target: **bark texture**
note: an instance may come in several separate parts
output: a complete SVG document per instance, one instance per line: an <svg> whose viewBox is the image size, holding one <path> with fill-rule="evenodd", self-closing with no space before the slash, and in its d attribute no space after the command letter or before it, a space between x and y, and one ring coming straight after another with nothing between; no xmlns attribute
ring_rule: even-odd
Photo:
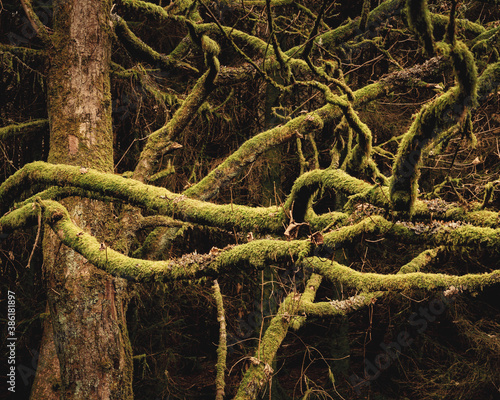
<svg viewBox="0 0 500 400"><path fill-rule="evenodd" d="M60 366L62 399L132 399L132 355L125 322L127 299L127 284L99 270L81 256L61 243L59 239L50 229L46 229L44 241L44 275L48 290L48 302L52 320L53 338ZM50 129L50 145L49 162L56 164L68 164L83 167L92 167L104 172L113 172L113 141L111 125L111 106L109 70L111 48L110 1L103 0L67 1L54 2L54 33L52 37L53 47L50 59L48 87L48 105ZM111 214L110 206L90 199L68 198L62 202L67 208L72 220L85 230L101 239L113 235L105 225ZM37 382L43 382L51 373L52 362L42 363L38 373ZM37 398L52 398L45 390L46 396ZM47 354L42 347L41 355ZM50 345L50 339L43 344Z"/></svg>

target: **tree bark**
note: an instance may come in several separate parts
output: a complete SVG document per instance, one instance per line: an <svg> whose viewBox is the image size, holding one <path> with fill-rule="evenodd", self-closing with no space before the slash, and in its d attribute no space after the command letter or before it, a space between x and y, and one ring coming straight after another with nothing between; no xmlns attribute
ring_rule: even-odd
<svg viewBox="0 0 500 400"><path fill-rule="evenodd" d="M115 278L96 268L83 257L61 243L59 239L50 229L46 229L44 240L44 277L47 288L54 342L60 367L62 399L132 399L132 353L125 322L128 293L125 281ZM109 71L111 48L111 24L110 17L111 1L105 0L54 1L54 29L48 74L48 105L50 129L50 142L49 163L68 164L82 167L82 174L88 166L104 172L113 172L113 144ZM62 201L74 222L83 230L99 238L114 237L109 222L112 217L110 206L93 200L72 197ZM37 382L43 382L51 372L47 361L37 372ZM41 355L48 354L42 348Z"/></svg>

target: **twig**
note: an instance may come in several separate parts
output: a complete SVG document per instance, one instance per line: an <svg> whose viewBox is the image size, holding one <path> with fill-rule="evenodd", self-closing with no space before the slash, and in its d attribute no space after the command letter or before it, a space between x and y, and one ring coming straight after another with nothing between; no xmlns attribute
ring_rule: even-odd
<svg viewBox="0 0 500 400"><path fill-rule="evenodd" d="M38 225L37 232L34 245L31 252L26 268L30 268L31 261L32 259L39 240L41 229L41 216L42 212L40 207L38 215ZM36 207L35 204L34 207Z"/></svg>

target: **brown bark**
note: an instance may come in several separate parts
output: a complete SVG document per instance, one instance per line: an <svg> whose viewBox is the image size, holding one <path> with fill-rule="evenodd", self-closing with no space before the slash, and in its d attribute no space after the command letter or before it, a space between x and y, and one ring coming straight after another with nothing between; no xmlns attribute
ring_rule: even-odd
<svg viewBox="0 0 500 400"><path fill-rule="evenodd" d="M62 244L50 229L46 229L44 240L44 277L47 287L49 308L51 316L54 342L60 367L61 399L132 399L132 353L126 328L125 317L128 296L125 282L100 271L81 256ZM95 168L105 172L113 172L113 158L109 69L111 47L110 0L60 0L54 2L54 29L48 76L48 100L50 131L50 143L49 162ZM98 238L112 237L108 222L111 216L110 206L88 199L70 198L63 201L75 223ZM38 385L52 374L51 360L42 360L36 376ZM36 399L53 398L46 390L44 396ZM41 356L49 354L42 347ZM51 346L49 339L42 345ZM49 331L44 336L50 339Z"/></svg>

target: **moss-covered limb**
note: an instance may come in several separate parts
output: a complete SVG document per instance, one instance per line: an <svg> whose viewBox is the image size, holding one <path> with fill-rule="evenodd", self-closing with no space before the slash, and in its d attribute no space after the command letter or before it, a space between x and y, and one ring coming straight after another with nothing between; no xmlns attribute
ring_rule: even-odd
<svg viewBox="0 0 500 400"><path fill-rule="evenodd" d="M185 223L163 215L153 215L142 218L139 222L138 227L139 231L140 230L151 228L162 227L182 227Z"/></svg>
<svg viewBox="0 0 500 400"><path fill-rule="evenodd" d="M489 273L479 274L469 274L457 276L442 274L415 272L411 273L390 275L373 273L365 273L357 271L331 260L317 257L311 257L304 260L302 264L306 269L322 275L327 279L336 282L341 283L344 287L355 288L359 291L373 292L376 291L391 291L424 290L431 291L447 289L451 286L457 287L461 287L465 290L477 291L500 282L500 270L495 270Z"/></svg>
<svg viewBox="0 0 500 400"><path fill-rule="evenodd" d="M313 119L317 121L329 122L342 117L342 110L335 106L328 104L306 116L299 116L284 125L261 133L245 142L240 148L197 184L188 189L185 194L195 198L210 199L217 195L220 189L241 173L245 167L255 161L257 157L271 148L282 144L295 137L298 129L302 127L307 134L308 124L303 124L305 118ZM389 75L380 81L366 86L353 93L353 106L358 107L383 95L396 87L407 84L411 85L415 78L424 79L429 76L433 76L444 68L443 58L436 57L421 65L416 66L404 71L399 71ZM347 95L340 98L347 102Z"/></svg>
<svg viewBox="0 0 500 400"><path fill-rule="evenodd" d="M321 187L335 190L343 193L348 196L364 194L364 200L374 205L381 207L388 207L388 192L387 188L377 186L353 177L342 170L338 169L328 169L326 170L316 170L305 173L296 180L292 188L291 192L284 205L285 209L291 209L293 203L293 216L296 221L302 221L306 213L310 196Z"/></svg>
<svg viewBox="0 0 500 400"><path fill-rule="evenodd" d="M479 227L455 222L442 222L434 221L428 224L422 223L391 222L379 215L375 215L366 218L353 225L343 227L324 235L323 251L332 251L362 238L364 234L369 233L408 243L433 243L438 246L462 247L479 250L486 250L495 254L500 254L500 228Z"/></svg>
<svg viewBox="0 0 500 400"><path fill-rule="evenodd" d="M276 37L275 26L273 19L271 7L271 0L266 0L266 7L267 21L271 42L275 55L280 67L282 73L282 77L287 81L290 76L290 67L285 62L283 58L283 53L279 45Z"/></svg>
<svg viewBox="0 0 500 400"><path fill-rule="evenodd" d="M477 40L477 37L481 36L486 32L486 28L480 24L474 22L467 19L457 18L455 20L455 25L457 29L457 34L462 32L467 35L472 35L476 36L473 42ZM448 25L450 20L449 16L434 13L430 13L430 20L433 27L444 31Z"/></svg>
<svg viewBox="0 0 500 400"><path fill-rule="evenodd" d="M0 56L4 56L7 54L16 57L18 62L29 69L35 71L39 73L40 68L45 66L46 54L45 50L41 50L24 47L20 46L16 46L0 43Z"/></svg>
<svg viewBox="0 0 500 400"><path fill-rule="evenodd" d="M467 109L475 105L477 96L477 72L473 55L462 42L457 42L451 52L455 72L459 85L452 88L448 92L422 107L400 144L393 167L393 176L391 181L390 192L391 203L396 211L412 211L417 196L418 182L423 149L433 141L441 131L462 120Z"/></svg>
<svg viewBox="0 0 500 400"><path fill-rule="evenodd" d="M494 188L498 185L500 184L500 180L497 180L492 182L488 182L485 186L485 190L482 204L481 205L481 209L483 209L487 207L492 197Z"/></svg>
<svg viewBox="0 0 500 400"><path fill-rule="evenodd" d="M212 260L206 256L200 256L194 259L184 258L168 261L151 261L128 257L108 247L89 234L83 231L72 222L66 209L60 204L53 201L40 201L43 211L43 219L54 231L63 244L71 248L83 256L91 263L97 267L115 276L140 282L157 281L167 281L179 279L188 279L197 277L212 270L209 265Z"/></svg>
<svg viewBox="0 0 500 400"><path fill-rule="evenodd" d="M3 68L3 73L8 74L17 75L20 69L26 69L31 73L35 74L40 81L44 82L45 78L46 56L46 51L44 50L31 49L27 47L9 45L0 43L0 64Z"/></svg>
<svg viewBox="0 0 500 400"><path fill-rule="evenodd" d="M174 141L190 122L199 108L204 102L214 87L212 82L215 78L213 71L209 70L201 76L188 96L177 110L169 121L161 128L151 134L148 138L147 142L140 155L138 163L133 174L133 178L143 181L147 181L149 176L154 175L156 165L158 161L165 153L179 147Z"/></svg>
<svg viewBox="0 0 500 400"><path fill-rule="evenodd" d="M317 16L315 17L315 21L313 27L308 36L303 49L301 53L301 58L308 60L310 60L310 54L314 44L314 39L317 35L321 24L326 7L327 2L323 0L321 7Z"/></svg>
<svg viewBox="0 0 500 400"><path fill-rule="evenodd" d="M295 331L301 328L305 324L307 317L308 313L304 312L304 305L309 306L307 305L313 304L316 296L317 291L321 284L323 278L321 275L312 273L306 284L304 291L300 296L301 297L296 296L296 300L298 300L297 306L298 306L290 322L290 328Z"/></svg>
<svg viewBox="0 0 500 400"><path fill-rule="evenodd" d="M306 284L306 288L303 294L295 293L290 293L280 305L277 314L272 319L256 351L255 356L250 358L251 364L244 375L234 400L245 400L256 399L262 389L271 379L274 371L271 367L277 352L286 336L289 328L293 322L297 323L295 317L300 306L302 296L305 296L309 301L313 301L317 291L321 282L321 278L318 274L313 274Z"/></svg>
<svg viewBox="0 0 500 400"><path fill-rule="evenodd" d="M383 294L379 292L371 293L356 295L344 300L335 300L328 302L319 302L315 303L310 301L301 301L298 312L303 313L308 316L323 317L329 317L345 315L363 308L372 304Z"/></svg>
<svg viewBox="0 0 500 400"><path fill-rule="evenodd" d="M500 62L495 62L497 63L489 64L478 79L477 90L478 99L484 99L492 93L495 93L495 89L496 91L500 85Z"/></svg>
<svg viewBox="0 0 500 400"><path fill-rule="evenodd" d="M101 269L115 276L140 282L155 281L170 281L180 279L189 279L209 275L214 275L222 271L234 268L254 267L261 268L272 262L280 262L300 260L312 254L313 244L308 241L294 241L256 240L242 245L219 250L209 254L188 254L180 258L164 261L152 261L128 257L99 242L96 238L85 232L72 222L67 211L60 203L50 200L40 201L35 205L28 205L0 218L0 232L8 232L23 227L27 224L35 224L39 213L39 206L43 211L43 221L51 227L63 243L82 255L91 263Z"/></svg>
<svg viewBox="0 0 500 400"><path fill-rule="evenodd" d="M314 211L310 210L306 215L304 219L309 225L312 231L323 231L334 227L343 225L347 220L349 218L349 214L341 212L334 211L318 215Z"/></svg>
<svg viewBox="0 0 500 400"><path fill-rule="evenodd" d="M488 55L489 57L494 56L490 53L500 51L500 26L497 26L486 31L474 39L471 44L471 51L478 57L482 55Z"/></svg>
<svg viewBox="0 0 500 400"><path fill-rule="evenodd" d="M44 45L48 46L51 44L51 40L49 32L46 26L42 23L37 15L34 10L30 0L21 0L22 6L30 22L38 37L43 41Z"/></svg>
<svg viewBox="0 0 500 400"><path fill-rule="evenodd" d="M312 120L307 121L305 116L301 116L294 119L282 126L278 126L263 132L245 142L232 154L222 163L197 184L187 189L184 193L187 196L207 200L216 196L220 189L223 187L235 177L239 175L246 166L254 162L257 158L268 150L281 144L286 142L295 137L300 136L301 132L308 132L311 128L315 129L315 123L321 120L313 113L308 114Z"/></svg>
<svg viewBox="0 0 500 400"><path fill-rule="evenodd" d="M16 211L9 212L0 217L0 233L10 233L31 226L35 225L37 222L37 218L36 207L33 203L29 203L15 210Z"/></svg>
<svg viewBox="0 0 500 400"><path fill-rule="evenodd" d="M136 65L129 69L126 69L117 63L111 62L111 74L113 78L131 81L134 85L138 85L140 87L149 95L154 99L159 106L164 107L166 103L171 106L175 107L182 103L182 100L175 93L162 91L159 87L151 83L151 80L147 69L146 69L140 65Z"/></svg>
<svg viewBox="0 0 500 400"><path fill-rule="evenodd" d="M141 246L131 254L135 258L139 258L151 260L158 260L160 256L165 249L166 242L176 238L178 231L182 228L176 227L171 228L163 226L160 226L153 229L146 238ZM168 240L166 238L168 234Z"/></svg>
<svg viewBox="0 0 500 400"><path fill-rule="evenodd" d="M14 136L22 136L44 129L48 127L48 119L40 119L24 123L18 124L14 124L3 127L0 127L0 140L4 140Z"/></svg>
<svg viewBox="0 0 500 400"><path fill-rule="evenodd" d="M116 2L121 6L134 13L134 15L138 14L147 18L152 21L163 23L165 24L175 22L184 23L185 17L169 14L164 8L152 3L139 0L120 0Z"/></svg>
<svg viewBox="0 0 500 400"><path fill-rule="evenodd" d="M165 189L145 184L139 181L101 172L95 170L65 165L56 165L43 162L35 162L26 165L6 180L0 187L0 214L6 212L16 198L28 188L35 184L50 186L72 186L124 201L130 204L144 208L151 212L155 212L182 220L232 230L281 233L286 217L284 211L275 207L267 207L257 208L232 204L218 205L188 198L182 195L175 194Z"/></svg>
<svg viewBox="0 0 500 400"><path fill-rule="evenodd" d="M298 84L313 87L323 92L325 96L326 101L333 106L336 106L340 108L348 125L357 133L357 144L347 156L345 162L344 162L347 173L351 174L360 170L366 165L371 156L372 146L372 135L370 130L367 125L362 122L357 114L352 107L351 103L340 97L333 94L328 86L316 81L307 81L305 82L298 82ZM349 88L350 97L354 97L352 93Z"/></svg>
<svg viewBox="0 0 500 400"><path fill-rule="evenodd" d="M332 50L346 42L350 38L361 32L359 28L359 23L357 19L348 22L334 29L331 29L315 38L314 43L325 49ZM394 15L401 15L406 0L388 0L383 2L369 13L366 26L370 28L375 28L379 26L390 17ZM292 56L300 52L304 44L301 44L286 51L285 54Z"/></svg>
<svg viewBox="0 0 500 400"><path fill-rule="evenodd" d="M409 262L401 267L397 274L404 274L416 272L420 272L422 268L424 268L436 261L446 250L446 246L441 246L431 249L427 249L414 258Z"/></svg>
<svg viewBox="0 0 500 400"><path fill-rule="evenodd" d="M134 56L151 64L169 72L174 71L185 74L195 74L199 72L198 70L187 63L179 61L156 51L141 40L131 31L125 21L116 14L112 14L116 34L128 51Z"/></svg>
<svg viewBox="0 0 500 400"><path fill-rule="evenodd" d="M451 2L451 6L449 15L449 19L448 23L446 27L446 38L449 43L453 46L456 44L456 18L457 0L452 0Z"/></svg>
<svg viewBox="0 0 500 400"><path fill-rule="evenodd" d="M319 220L313 222L315 218L329 220L328 214L320 215L310 214L307 205L311 195L320 188L331 189L349 196L351 203L364 202L383 208L389 208L389 192L386 187L370 184L362 180L353 177L339 169L327 169L310 171L297 178L292 188L291 192L284 205L285 210L290 210L293 204L293 219L300 222L306 219L311 225L319 224L317 230L324 224ZM464 221L474 225L495 228L499 226L500 220L497 212L481 210L481 203L469 203L472 210L468 211L461 207L457 207L450 203L442 202L417 200L414 209L414 216L419 219L427 219L431 217L447 220ZM342 220L342 214L339 219Z"/></svg>
<svg viewBox="0 0 500 400"><path fill-rule="evenodd" d="M219 343L217 349L217 353L216 376L215 380L216 392L216 400L221 400L224 398L225 390L225 373L226 367L227 345L227 334L223 299L218 282L215 279L213 287L214 291L214 297L217 308L217 318L220 326L219 331Z"/></svg>
<svg viewBox="0 0 500 400"><path fill-rule="evenodd" d="M257 71L251 65L247 63L243 65L238 67L233 67L221 66L219 73L214 83L218 86L227 86L254 80L257 75Z"/></svg>
<svg viewBox="0 0 500 400"><path fill-rule="evenodd" d="M435 54L434 46L433 28L431 18L427 3L427 0L407 0L407 12L409 25L418 38L421 45L422 45L425 52L429 57Z"/></svg>

